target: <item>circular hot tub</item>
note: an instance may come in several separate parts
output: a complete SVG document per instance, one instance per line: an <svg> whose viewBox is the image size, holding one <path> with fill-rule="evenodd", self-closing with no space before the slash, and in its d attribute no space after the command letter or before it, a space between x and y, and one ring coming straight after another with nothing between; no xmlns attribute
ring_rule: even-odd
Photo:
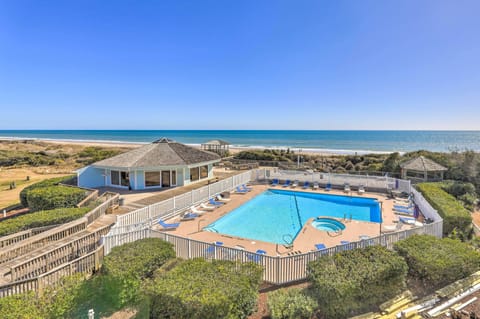
<svg viewBox="0 0 480 319"><path fill-rule="evenodd" d="M345 225L341 222L337 220L332 218L319 217L312 221L312 226L319 230L323 231L332 232L337 232L341 231L345 229Z"/></svg>

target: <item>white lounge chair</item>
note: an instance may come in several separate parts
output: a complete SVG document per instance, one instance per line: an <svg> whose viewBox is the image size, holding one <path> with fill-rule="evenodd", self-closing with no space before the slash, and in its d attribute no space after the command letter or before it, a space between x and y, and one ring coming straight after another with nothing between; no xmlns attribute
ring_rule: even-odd
<svg viewBox="0 0 480 319"><path fill-rule="evenodd" d="M345 183L344 188L344 192L347 193L351 191L350 186L348 183Z"/></svg>
<svg viewBox="0 0 480 319"><path fill-rule="evenodd" d="M220 194L219 193L216 197L217 200L223 202L228 202L232 199L228 198L225 198Z"/></svg>
<svg viewBox="0 0 480 319"><path fill-rule="evenodd" d="M291 188L294 188L298 186L299 181L297 180L296 180L291 184Z"/></svg>
<svg viewBox="0 0 480 319"><path fill-rule="evenodd" d="M202 209L206 211L213 211L216 207L212 205L208 205L204 203L201 203L200 205L201 209Z"/></svg>
<svg viewBox="0 0 480 319"><path fill-rule="evenodd" d="M311 187L315 190L318 190L319 189L319 185L318 182L314 182L313 185L313 187Z"/></svg>
<svg viewBox="0 0 480 319"><path fill-rule="evenodd" d="M206 212L205 210L201 210L195 207L196 206L191 206L190 211L191 209L191 212L196 214L201 215L205 213Z"/></svg>
<svg viewBox="0 0 480 319"><path fill-rule="evenodd" d="M358 193L359 195L363 195L365 193L365 189L363 185L360 185L358 188Z"/></svg>

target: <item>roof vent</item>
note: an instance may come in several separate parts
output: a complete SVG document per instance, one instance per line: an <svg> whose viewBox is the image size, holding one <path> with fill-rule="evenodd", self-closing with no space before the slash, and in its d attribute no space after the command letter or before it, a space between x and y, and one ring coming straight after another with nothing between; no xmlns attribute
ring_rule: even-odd
<svg viewBox="0 0 480 319"><path fill-rule="evenodd" d="M171 143L175 142L174 140L164 137L161 138L153 142L154 143Z"/></svg>

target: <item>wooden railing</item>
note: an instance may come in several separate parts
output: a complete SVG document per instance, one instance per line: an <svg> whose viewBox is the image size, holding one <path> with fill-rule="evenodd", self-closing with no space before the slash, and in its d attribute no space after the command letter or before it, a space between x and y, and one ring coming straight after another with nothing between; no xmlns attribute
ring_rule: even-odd
<svg viewBox="0 0 480 319"><path fill-rule="evenodd" d="M34 228L19 232L9 235L1 237L0 238L0 248L4 248L15 244L21 241L46 231L56 227L60 225L48 225L50 226L46 226Z"/></svg>
<svg viewBox="0 0 480 319"><path fill-rule="evenodd" d="M36 277L81 256L82 256L96 249L100 244L101 236L108 233L110 226L106 226L99 229L94 232L50 250L25 261L17 262L10 267L10 281L22 280Z"/></svg>
<svg viewBox="0 0 480 319"><path fill-rule="evenodd" d="M41 291L44 287L58 284L63 277L77 273L82 273L88 276L99 269L104 256L103 249L103 244L95 250L85 255L70 262L32 279L17 281L0 286L0 298L16 294L25 293L31 291Z"/></svg>
<svg viewBox="0 0 480 319"><path fill-rule="evenodd" d="M81 231L85 230L87 227L87 219L84 217L66 224L44 232L21 241L0 251L0 265L43 246L53 242L56 242Z"/></svg>
<svg viewBox="0 0 480 319"><path fill-rule="evenodd" d="M109 208L113 206L118 205L119 198L119 194L115 193L116 194L110 193L109 197L105 202L101 204L85 215L87 219L87 223L90 225L92 223L101 216L106 214Z"/></svg>

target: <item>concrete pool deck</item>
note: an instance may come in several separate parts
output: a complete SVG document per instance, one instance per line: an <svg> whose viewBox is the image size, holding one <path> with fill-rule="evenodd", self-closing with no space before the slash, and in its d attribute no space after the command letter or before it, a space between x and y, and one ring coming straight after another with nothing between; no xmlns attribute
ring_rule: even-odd
<svg viewBox="0 0 480 319"><path fill-rule="evenodd" d="M326 191L322 189L317 190L277 186L273 188L269 185L252 185L252 191L244 194L231 193L229 202L211 212L206 212L193 220L181 221L180 226L175 230L169 230L168 233L209 243L217 241L223 242L223 246L240 248L253 252L259 249L265 250L270 256L286 256L293 253L315 251L315 244L322 243L328 248L341 244L341 241L360 241L360 236L379 237L382 228L382 232L391 232L393 228L403 230L415 227L398 222L399 215L395 214L393 210L394 200L389 198L384 194L367 192L361 196L354 191L346 193L341 190ZM285 189L306 192L332 194L347 196L376 198L381 203L383 224L362 221L337 219L344 223L346 227L339 235L331 235L324 231L319 230L310 225L313 218L306 222L294 241L292 247L286 247L280 244L275 244L252 239L242 238L201 230L206 226L268 189ZM167 222L180 222L180 216L167 220ZM164 231L161 226L155 224L154 229Z"/></svg>

